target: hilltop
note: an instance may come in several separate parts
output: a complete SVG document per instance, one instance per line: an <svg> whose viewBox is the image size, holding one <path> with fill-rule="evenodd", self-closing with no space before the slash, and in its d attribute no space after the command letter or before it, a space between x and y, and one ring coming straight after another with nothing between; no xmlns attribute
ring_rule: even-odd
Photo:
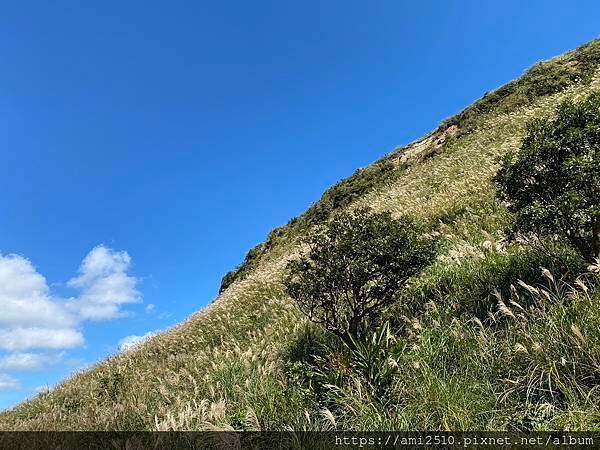
<svg viewBox="0 0 600 450"><path fill-rule="evenodd" d="M600 39L568 53L535 65L519 79L489 93L418 141L395 150L331 188L303 214L271 232L265 242L249 251L243 264L225 276L217 300L178 326L130 350L112 357L0 415L0 430L209 430L446 429L591 429L600 426L600 395L588 381L600 372L600 292L572 284L569 277L587 270L568 249L562 249L560 261L506 240L505 229L512 219L496 198L491 180L503 154L519 148L528 120L550 114L564 98L579 98L600 88ZM434 263L412 283L407 293L385 313L391 332L377 349L376 361L388 363L392 346L396 368L383 398L376 398L335 341L316 326L308 322L285 293L281 281L286 262L297 252L299 239L340 211L361 206L418 217L431 227L443 250ZM518 313L519 298L546 294L551 301L545 308ZM496 326L501 313L510 320L502 326ZM575 297L581 301L569 303L565 299Z"/></svg>

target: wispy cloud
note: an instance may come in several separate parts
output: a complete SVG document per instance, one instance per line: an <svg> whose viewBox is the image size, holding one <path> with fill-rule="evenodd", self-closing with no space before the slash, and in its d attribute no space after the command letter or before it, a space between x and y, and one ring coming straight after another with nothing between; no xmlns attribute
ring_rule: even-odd
<svg viewBox="0 0 600 450"><path fill-rule="evenodd" d="M63 353L53 354L47 354L22 352L23 353L13 353L0 357L0 370L13 371L28 371L37 370L59 362L63 357Z"/></svg>
<svg viewBox="0 0 600 450"><path fill-rule="evenodd" d="M52 329L40 327L36 328L21 328L19 327L6 330L0 330L0 348L5 350L12 351L31 349L64 349L78 347L83 345L85 341L82 333L78 330L66 328L56 329Z"/></svg>
<svg viewBox="0 0 600 450"><path fill-rule="evenodd" d="M16 379L9 376L10 375L2 374L0 372L0 391L16 390L20 388L20 383Z"/></svg>

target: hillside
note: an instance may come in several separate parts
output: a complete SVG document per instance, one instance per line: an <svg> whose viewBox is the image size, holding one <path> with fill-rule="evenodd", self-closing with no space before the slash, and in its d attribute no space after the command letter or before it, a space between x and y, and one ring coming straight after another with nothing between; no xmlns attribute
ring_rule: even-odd
<svg viewBox="0 0 600 450"><path fill-rule="evenodd" d="M490 181L498 167L498 157L519 146L529 119L550 114L561 100L600 90L600 39L566 54L534 66L520 78L490 93L441 125L425 138L396 150L328 190L306 213L270 233L266 242L251 250L242 265L224 278L220 294L214 302L178 326L63 382L59 386L0 415L0 430L159 430L220 429L272 430L381 429L598 429L600 425L600 393L594 388L600 369L600 328L600 293L551 280L582 271L581 262L565 248L561 264L522 245L505 241L504 231L511 218L497 201ZM435 263L411 284L409 291L386 314L392 333L377 352L386 364L392 352L396 369L383 395L375 396L336 343L316 326L308 323L282 289L281 276L287 260L296 253L298 239L342 209L362 207L419 217L433 228L443 250ZM544 294L556 300L544 308L518 313L519 298ZM508 325L495 326L501 314L509 317ZM549 285L546 292L532 286ZM579 302L561 301L575 296Z"/></svg>

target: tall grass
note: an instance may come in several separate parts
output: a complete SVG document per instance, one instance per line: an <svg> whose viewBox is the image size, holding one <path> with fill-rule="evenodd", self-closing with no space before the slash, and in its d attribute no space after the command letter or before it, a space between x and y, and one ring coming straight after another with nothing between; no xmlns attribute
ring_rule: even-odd
<svg viewBox="0 0 600 450"><path fill-rule="evenodd" d="M405 326L391 329L385 324L351 354L317 334L312 337L321 340L313 346L328 346L325 355L304 361L304 381L316 395L314 402L329 407L340 429L368 430L372 429L491 430L544 430L560 428L596 429L600 418L600 292L597 288L599 279L591 273L580 275L573 283L555 278L546 268L539 271L545 281L534 286L519 280L507 298L496 292L496 303L485 320L459 313L451 306L429 302L420 314L412 317L404 316Z"/></svg>

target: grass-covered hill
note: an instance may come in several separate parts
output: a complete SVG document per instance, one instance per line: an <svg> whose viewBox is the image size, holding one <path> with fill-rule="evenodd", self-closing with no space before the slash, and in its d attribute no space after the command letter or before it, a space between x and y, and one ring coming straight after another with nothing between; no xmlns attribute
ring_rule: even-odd
<svg viewBox="0 0 600 450"><path fill-rule="evenodd" d="M600 290L595 290L597 266L588 267L567 247L555 247L552 256L504 238L512 217L496 199L491 179L498 169L499 156L520 147L526 125L532 118L550 115L564 98L579 98L600 88L600 41L594 41L555 59L535 65L520 78L486 95L419 141L396 150L328 190L321 199L299 217L270 233L266 242L251 250L241 266L224 277L219 298L178 326L63 382L59 386L0 415L0 430L199 430L462 429L518 430L600 429ZM342 345L316 325L309 323L286 294L281 281L287 260L297 252L299 239L340 211L361 206L419 218L426 223L442 249L438 257L380 317L383 326L377 338L366 342L359 357L350 358Z"/></svg>

